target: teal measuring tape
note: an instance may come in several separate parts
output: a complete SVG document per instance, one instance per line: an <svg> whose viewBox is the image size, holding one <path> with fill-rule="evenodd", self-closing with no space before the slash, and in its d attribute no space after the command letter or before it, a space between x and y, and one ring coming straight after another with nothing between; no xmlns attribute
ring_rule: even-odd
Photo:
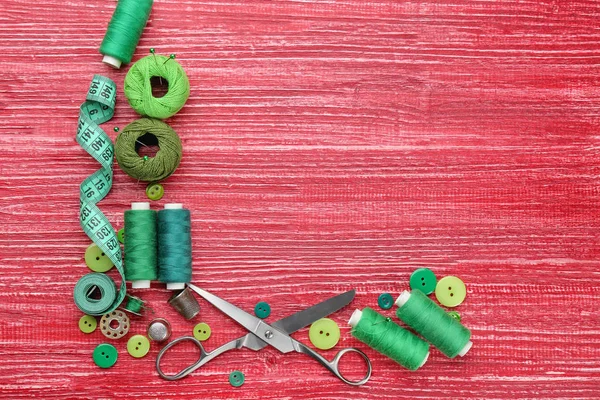
<svg viewBox="0 0 600 400"><path fill-rule="evenodd" d="M101 164L101 168L85 179L80 186L80 224L85 232L111 260L120 274L122 280L119 292L112 295L112 301L108 302L106 298L100 299L89 299L92 290L81 290L79 281L76 286L74 294L76 304L84 313L92 315L100 315L112 311L117 308L126 295L126 287L120 247L115 230L96 204L108 194L112 186L114 149L111 139L99 126L113 117L116 99L116 85L112 80L99 75L95 75L88 91L85 102L81 105L76 139L79 144L97 161ZM96 307L85 307L90 302L96 304ZM97 308L99 302L106 306ZM103 292L103 297L111 294ZM82 294L88 299L81 299Z"/></svg>

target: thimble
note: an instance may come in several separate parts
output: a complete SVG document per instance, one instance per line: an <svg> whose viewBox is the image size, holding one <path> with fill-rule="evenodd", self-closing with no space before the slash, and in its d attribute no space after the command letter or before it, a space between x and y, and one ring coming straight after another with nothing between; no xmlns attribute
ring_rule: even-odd
<svg viewBox="0 0 600 400"><path fill-rule="evenodd" d="M150 322L148 326L147 333L149 338L154 341L159 342L165 341L170 338L171 332L171 328L170 323L166 320L161 318L157 318Z"/></svg>
<svg viewBox="0 0 600 400"><path fill-rule="evenodd" d="M200 307L195 297L192 293L190 289L187 287L179 292L174 294L169 300L168 302L178 313L182 315L185 319L190 320L200 312Z"/></svg>

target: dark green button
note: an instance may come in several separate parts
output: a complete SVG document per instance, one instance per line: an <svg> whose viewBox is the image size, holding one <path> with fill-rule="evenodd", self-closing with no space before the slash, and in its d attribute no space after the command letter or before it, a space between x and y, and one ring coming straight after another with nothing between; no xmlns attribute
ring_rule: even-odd
<svg viewBox="0 0 600 400"><path fill-rule="evenodd" d="M390 293L382 293L378 298L378 303L379 307L385 310L387 310L391 308L394 303L393 298Z"/></svg>
<svg viewBox="0 0 600 400"><path fill-rule="evenodd" d="M106 343L102 343L97 346L94 350L93 355L93 359L96 365L102 368L109 368L113 366L116 362L118 357L118 353L116 349L113 345Z"/></svg>
<svg viewBox="0 0 600 400"><path fill-rule="evenodd" d="M157 183L151 183L147 186L146 191L147 197L152 200L159 200L163 197L164 193L164 189L162 185Z"/></svg>
<svg viewBox="0 0 600 400"><path fill-rule="evenodd" d="M119 242L123 244L124 242L124 230L122 227L117 233L117 237Z"/></svg>
<svg viewBox="0 0 600 400"><path fill-rule="evenodd" d="M411 276L409 281L411 289L415 290L419 290L428 295L432 293L436 289L437 279L434 273L430 269L426 268L419 268L413 272Z"/></svg>
<svg viewBox="0 0 600 400"><path fill-rule="evenodd" d="M263 319L268 317L270 315L271 309L268 303L264 302L260 302L256 304L254 311L256 316Z"/></svg>
<svg viewBox="0 0 600 400"><path fill-rule="evenodd" d="M240 371L236 370L236 371L231 372L229 376L229 380L230 384L234 387L239 387L243 385L245 380L244 374Z"/></svg>
<svg viewBox="0 0 600 400"><path fill-rule="evenodd" d="M450 311L446 313L460 322L461 318L460 314L458 312L454 311Z"/></svg>

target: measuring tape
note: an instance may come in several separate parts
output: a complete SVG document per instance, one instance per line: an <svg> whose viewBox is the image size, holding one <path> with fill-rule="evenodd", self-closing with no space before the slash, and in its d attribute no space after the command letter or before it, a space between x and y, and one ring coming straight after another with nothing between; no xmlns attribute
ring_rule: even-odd
<svg viewBox="0 0 600 400"><path fill-rule="evenodd" d="M116 99L116 84L108 78L96 74L92 81L86 97L86 101L81 105L80 110L76 140L102 167L83 181L80 186L80 223L84 231L92 240L111 260L120 274L122 281L120 289L116 295L114 301L108 304L108 308L101 310L91 310L84 306L82 307L83 302L75 296L76 303L82 311L92 315L100 315L115 310L125 297L126 293L126 288L121 251L115 230L96 204L108 194L112 185L114 149L111 139L99 126L113 117Z"/></svg>

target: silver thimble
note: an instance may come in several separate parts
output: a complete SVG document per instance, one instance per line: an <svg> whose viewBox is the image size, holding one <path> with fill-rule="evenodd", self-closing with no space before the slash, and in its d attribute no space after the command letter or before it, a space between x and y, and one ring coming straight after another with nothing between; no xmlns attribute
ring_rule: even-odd
<svg viewBox="0 0 600 400"><path fill-rule="evenodd" d="M171 335L171 328L170 323L166 320L161 318L157 318L150 322L148 326L147 333L149 338L154 341L159 342L168 340Z"/></svg>
<svg viewBox="0 0 600 400"><path fill-rule="evenodd" d="M197 300L188 287L179 292L174 294L169 300L168 302L178 313L182 315L185 319L190 320L200 312L200 307Z"/></svg>

